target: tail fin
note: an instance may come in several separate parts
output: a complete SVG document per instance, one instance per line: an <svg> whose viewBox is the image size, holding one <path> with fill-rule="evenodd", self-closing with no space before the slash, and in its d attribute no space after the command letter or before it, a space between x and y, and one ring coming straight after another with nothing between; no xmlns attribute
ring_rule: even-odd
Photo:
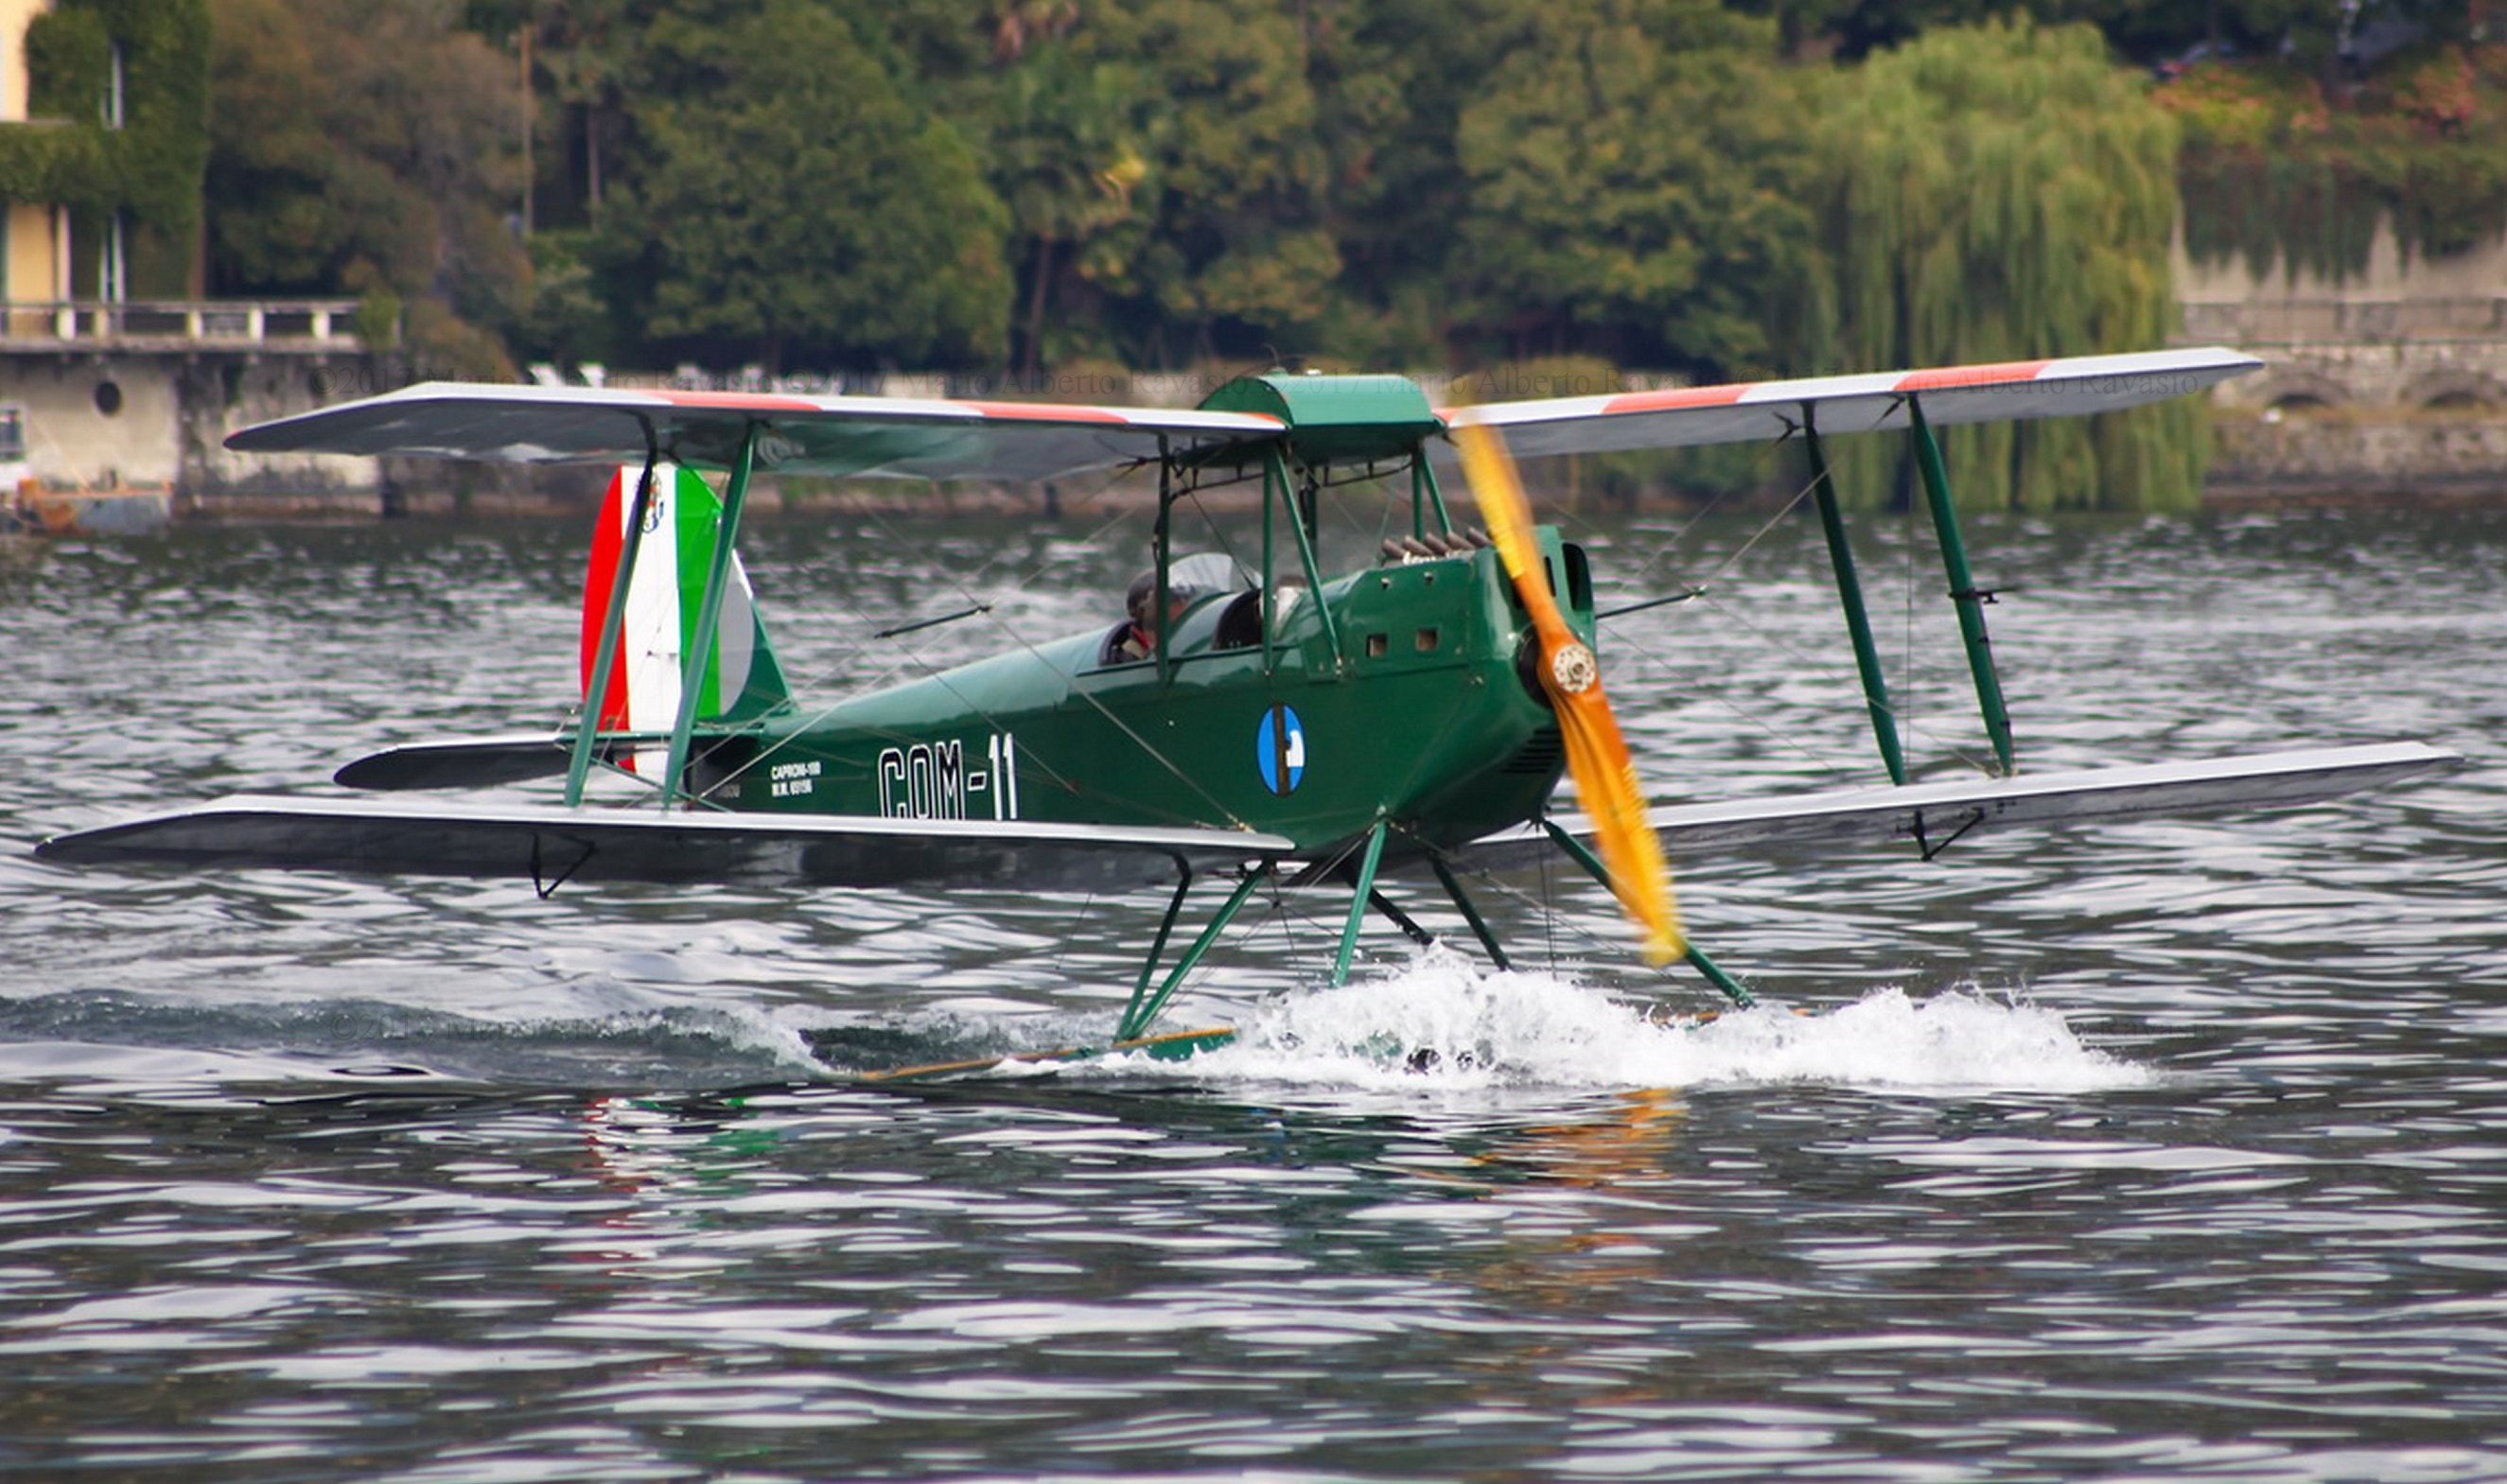
<svg viewBox="0 0 2507 1484"><path fill-rule="evenodd" d="M608 488L596 527L582 613L580 668L587 707L600 729L665 734L674 725L682 697L683 659L694 636L719 529L720 500L697 472L660 462L628 587L619 644L605 689L596 707L589 693L641 466L623 466ZM741 721L763 713L788 700L788 689L755 611L752 592L736 552L731 560L712 656L703 675L699 721Z"/></svg>

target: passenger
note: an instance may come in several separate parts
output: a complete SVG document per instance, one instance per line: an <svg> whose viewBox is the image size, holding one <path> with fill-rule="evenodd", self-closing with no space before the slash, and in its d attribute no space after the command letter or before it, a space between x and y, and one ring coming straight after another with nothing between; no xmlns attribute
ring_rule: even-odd
<svg viewBox="0 0 2507 1484"><path fill-rule="evenodd" d="M1123 658L1136 661L1149 658L1155 654L1157 635L1152 617L1156 603L1157 574L1152 569L1135 578L1127 592L1126 606L1132 622L1118 648ZM1171 587L1168 594L1167 620L1169 624L1181 615L1188 604L1185 594Z"/></svg>

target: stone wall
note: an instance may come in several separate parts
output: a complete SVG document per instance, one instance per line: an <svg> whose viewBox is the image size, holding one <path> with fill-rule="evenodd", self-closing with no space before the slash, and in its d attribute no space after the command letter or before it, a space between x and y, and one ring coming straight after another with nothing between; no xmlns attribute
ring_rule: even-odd
<svg viewBox="0 0 2507 1484"><path fill-rule="evenodd" d="M2346 494L2507 498L2507 235L2467 255L2405 261L2390 228L2380 229L2365 271L2336 282L2273 266L2259 274L2243 261L2196 266L2178 251L2174 270L2184 316L2179 343L2234 344L2266 360L2265 371L2222 384L2214 397L2214 459L2206 493L2216 500Z"/></svg>
<svg viewBox="0 0 2507 1484"><path fill-rule="evenodd" d="M2226 501L2334 494L2507 498L2507 417L2389 416L2363 417L2317 414L2213 417L2214 456L2205 498Z"/></svg>
<svg viewBox="0 0 2507 1484"><path fill-rule="evenodd" d="M362 362L288 356L252 359L226 357L188 360L179 367L181 469L176 485L178 515L215 518L239 515L377 514L382 510L385 487L381 460L333 454L239 454L224 448L226 436L253 424L307 412L381 388Z"/></svg>
<svg viewBox="0 0 2507 1484"><path fill-rule="evenodd" d="M76 357L0 354L0 402L23 409L26 475L52 487L67 489L172 488L180 470L179 401L174 366L161 358L104 355Z"/></svg>

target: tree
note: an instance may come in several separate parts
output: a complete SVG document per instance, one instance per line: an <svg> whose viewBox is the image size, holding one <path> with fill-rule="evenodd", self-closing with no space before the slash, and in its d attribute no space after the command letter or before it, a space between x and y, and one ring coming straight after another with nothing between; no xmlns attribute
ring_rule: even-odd
<svg viewBox="0 0 2507 1484"><path fill-rule="evenodd" d="M2042 28L2023 21L1938 31L1837 75L1819 112L1819 236L1828 268L1815 286L1807 352L1817 370L1864 370L2145 349L2164 344L2174 309L2167 249L2175 208L2176 127L2148 97L2145 80L2111 63L2097 33L2086 27ZM2205 448L2200 405L2190 397L2122 416L1980 424L1942 430L1943 446L1961 502L1983 507L2185 508L2198 498ZM1833 447L1849 495L1881 490L1898 450L1852 438Z"/></svg>
<svg viewBox="0 0 2507 1484"><path fill-rule="evenodd" d="M1138 68L1112 61L1082 59L1066 48L1051 47L1019 58L996 81L989 97L988 177L1009 208L1018 258L1027 264L1026 307L1020 337L1022 368L1031 375L1075 351L1111 348L1065 331L1048 346L1048 313L1057 284L1120 263L1125 243L1107 235L1140 219L1136 199L1150 172L1132 113L1142 89ZM1003 19L1004 36L1027 35Z"/></svg>
<svg viewBox="0 0 2507 1484"><path fill-rule="evenodd" d="M450 0L380 0L353 9L319 0L214 0L208 259L212 289L221 293L365 294L409 308L410 347L428 368L469 375L506 375L512 368L491 331L511 319L527 288L528 270L511 221L519 199L517 85L501 58L476 35L460 29Z"/></svg>
<svg viewBox="0 0 2507 1484"><path fill-rule="evenodd" d="M1800 203L1806 153L1792 77L1773 64L1773 28L1704 0L1551 0L1539 30L1509 54L1459 119L1456 156L1470 192L1456 270L1462 304L1482 328L1506 335L1511 355L1591 352L1624 364L1670 364L1714 377L1773 371L1781 346L1769 327L1780 322L1805 258L1808 218Z"/></svg>
<svg viewBox="0 0 2507 1484"><path fill-rule="evenodd" d="M773 369L800 360L828 364L996 365L1003 351L1010 283L1003 260L1004 209L983 181L976 157L956 129L915 109L841 17L820 0L685 0L650 19L632 90L633 170L600 225L597 254L614 303L646 335L698 353L750 357Z"/></svg>
<svg viewBox="0 0 2507 1484"><path fill-rule="evenodd" d="M1138 79L1123 130L1143 156L1140 184L1131 189L1139 229L1115 235L1077 267L1134 326L1137 361L1169 363L1181 348L1190 358L1268 356L1267 345L1304 341L1333 317L1341 263L1324 209L1326 159L1316 134L1316 97L1306 72L1307 46L1290 3L1246 5L1229 0L1099 0L1070 36L1074 58L1091 67L1112 63Z"/></svg>

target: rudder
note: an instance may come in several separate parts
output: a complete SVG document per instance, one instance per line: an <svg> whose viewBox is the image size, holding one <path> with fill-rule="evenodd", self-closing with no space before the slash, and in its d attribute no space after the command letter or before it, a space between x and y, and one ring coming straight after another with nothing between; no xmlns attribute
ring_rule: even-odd
<svg viewBox="0 0 2507 1484"><path fill-rule="evenodd" d="M666 735L674 725L683 694L684 657L693 640L720 527L721 502L697 472L665 462L653 466L655 486L628 585L619 642L606 686L596 706L589 693L642 467L624 465L610 483L596 525L581 614L580 685L599 730ZM706 668L697 717L700 722L738 722L765 713L788 700L788 689L756 612L752 591L736 551L731 558L712 656Z"/></svg>

